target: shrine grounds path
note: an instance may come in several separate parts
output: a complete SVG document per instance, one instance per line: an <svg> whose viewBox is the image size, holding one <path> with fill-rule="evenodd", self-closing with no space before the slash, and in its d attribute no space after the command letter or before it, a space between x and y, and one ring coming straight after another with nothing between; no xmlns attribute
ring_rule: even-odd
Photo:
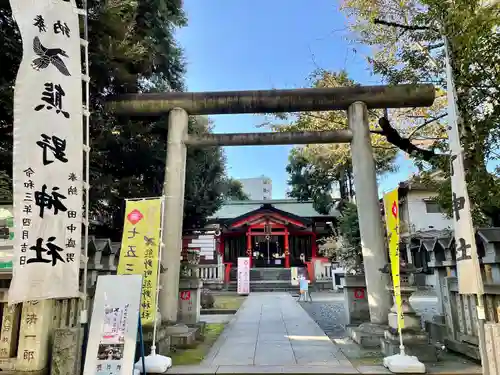
<svg viewBox="0 0 500 375"><path fill-rule="evenodd" d="M199 366L175 366L168 372L173 373L197 373L201 374L228 373L305 373L360 374L349 361L310 316L296 301L289 293L251 293L216 342L209 353Z"/></svg>

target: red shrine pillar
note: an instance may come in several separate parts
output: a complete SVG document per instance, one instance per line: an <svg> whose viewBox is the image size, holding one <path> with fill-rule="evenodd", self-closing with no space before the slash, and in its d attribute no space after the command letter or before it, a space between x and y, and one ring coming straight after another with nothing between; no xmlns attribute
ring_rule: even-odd
<svg viewBox="0 0 500 375"><path fill-rule="evenodd" d="M284 246L285 264L285 268L290 268L289 246L289 234L288 229L285 229L284 242Z"/></svg>
<svg viewBox="0 0 500 375"><path fill-rule="evenodd" d="M316 239L317 241L317 236L315 232L312 232L311 236L312 246L312 258L316 258L317 256L317 244Z"/></svg>
<svg viewBox="0 0 500 375"><path fill-rule="evenodd" d="M247 248L246 252L248 257L249 257L249 267L252 268L252 257L253 259L252 252L252 244L251 231L250 227L249 227L246 234L247 236Z"/></svg>

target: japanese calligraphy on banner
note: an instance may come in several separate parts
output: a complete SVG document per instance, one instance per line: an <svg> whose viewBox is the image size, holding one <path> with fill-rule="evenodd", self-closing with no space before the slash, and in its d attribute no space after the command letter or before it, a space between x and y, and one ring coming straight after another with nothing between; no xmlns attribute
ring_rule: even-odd
<svg viewBox="0 0 500 375"><path fill-rule="evenodd" d="M460 135L458 127L458 115L456 106L455 91L452 74L447 74L448 124L447 129L450 151L450 163L452 195L452 207L454 219L454 230L459 294L483 294L484 290L475 239L475 234L470 209L470 203L465 178L463 159L463 151L460 140ZM447 70L451 72L449 64L449 56L447 56L446 62L447 66Z"/></svg>
<svg viewBox="0 0 500 375"><path fill-rule="evenodd" d="M238 257L237 266L237 294L250 294L250 261L248 257Z"/></svg>
<svg viewBox="0 0 500 375"><path fill-rule="evenodd" d="M162 198L157 199L139 200L130 200L126 201L126 207L123 234L118 269L118 274L125 275L138 274L143 276L143 280L141 306L141 321L143 325L153 324L156 314L156 293L158 278L158 257L160 241Z"/></svg>
<svg viewBox="0 0 500 375"><path fill-rule="evenodd" d="M398 330L401 331L404 327L404 319L402 311L402 304L400 284L400 262L399 239L399 203L398 190L397 188L389 192L384 195L384 208L386 220L386 227L388 236L390 261L394 292L395 303L397 308L398 324Z"/></svg>
<svg viewBox="0 0 500 375"><path fill-rule="evenodd" d="M23 54L16 79L14 100L13 165L14 211L15 227L13 277L9 292L9 303L52 298L66 298L79 296L79 278L81 243L82 211L83 140L82 75L79 18L74 0L10 0L13 16L19 27L23 45Z"/></svg>

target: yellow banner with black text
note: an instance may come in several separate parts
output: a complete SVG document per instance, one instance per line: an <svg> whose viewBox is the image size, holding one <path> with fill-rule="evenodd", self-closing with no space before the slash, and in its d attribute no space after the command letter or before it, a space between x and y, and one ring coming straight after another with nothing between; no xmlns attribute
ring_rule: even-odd
<svg viewBox="0 0 500 375"><path fill-rule="evenodd" d="M389 252L394 292L395 302L397 308L398 324L398 330L401 331L404 327L404 318L402 312L402 303L400 287L400 263L399 240L399 206L398 187L392 191L389 192L384 195L384 207L386 222L386 226L388 237Z"/></svg>
<svg viewBox="0 0 500 375"><path fill-rule="evenodd" d="M151 325L154 321L156 314L156 293L158 278L159 247L161 224L161 215L162 201L160 197L159 199L135 200L126 200L125 218L118 269L118 274L122 275L143 274L143 280L141 304L141 321L143 325Z"/></svg>

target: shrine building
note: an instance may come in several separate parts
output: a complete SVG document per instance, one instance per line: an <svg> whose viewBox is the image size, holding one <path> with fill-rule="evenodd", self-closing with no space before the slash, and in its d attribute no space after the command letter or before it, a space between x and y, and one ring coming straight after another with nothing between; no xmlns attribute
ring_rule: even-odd
<svg viewBox="0 0 500 375"><path fill-rule="evenodd" d="M215 256L211 257L209 253L202 251L201 264L222 263L236 267L238 257L251 257L251 268L281 268L300 267L318 256L317 251L317 238L328 233L330 226L336 226L336 221L340 214L335 208L327 215L320 214L313 207L313 202L299 202L293 199L284 200L242 201L228 201L210 218L207 228L213 228L215 233ZM186 241L193 243L188 247L195 247L196 239L188 240L189 236L185 236Z"/></svg>

